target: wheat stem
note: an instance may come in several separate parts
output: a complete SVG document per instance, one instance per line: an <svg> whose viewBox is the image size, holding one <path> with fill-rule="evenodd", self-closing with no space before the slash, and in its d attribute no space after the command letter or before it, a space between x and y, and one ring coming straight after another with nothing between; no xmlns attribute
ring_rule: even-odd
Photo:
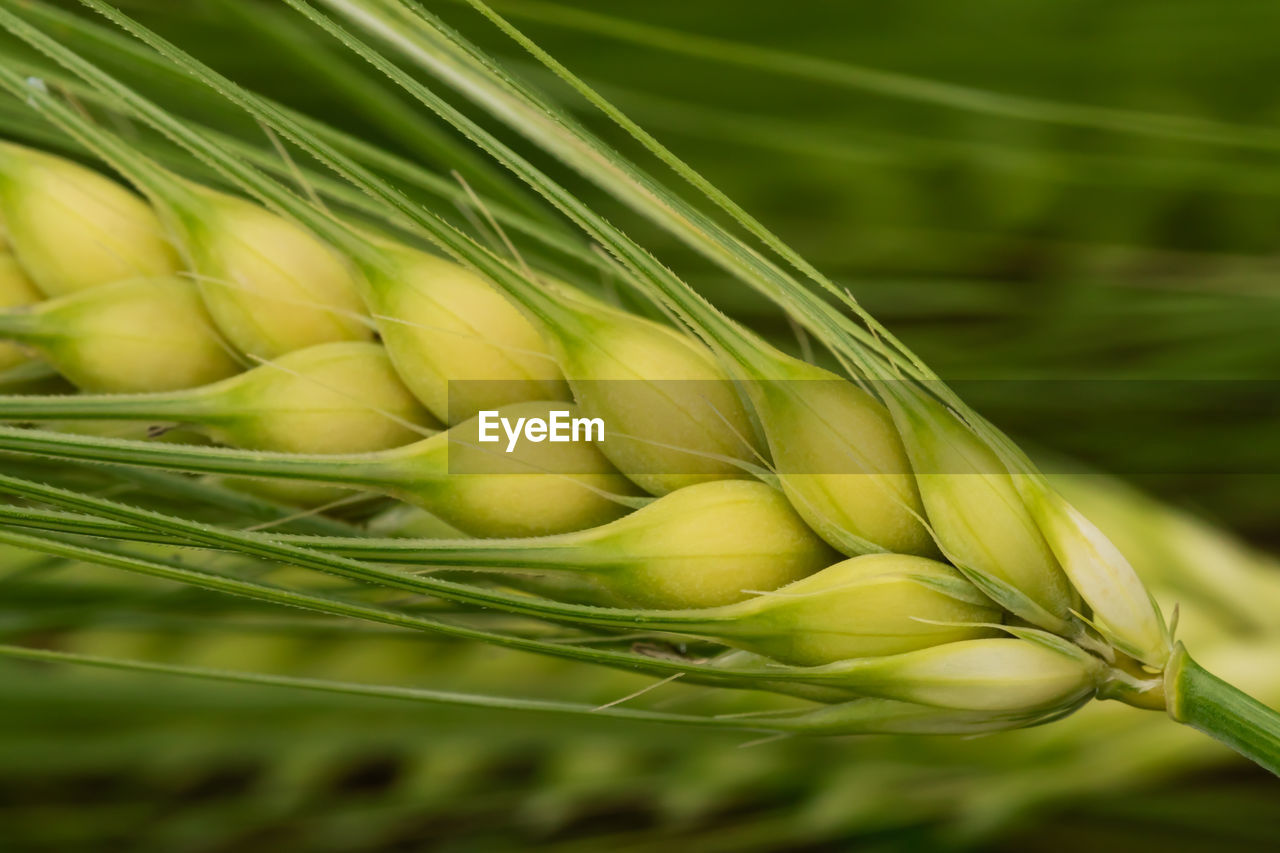
<svg viewBox="0 0 1280 853"><path fill-rule="evenodd" d="M1178 644L1165 671L1165 680L1169 714L1175 720L1208 734L1272 773L1280 776L1280 713L1272 709L1206 670L1193 660L1182 645Z"/></svg>

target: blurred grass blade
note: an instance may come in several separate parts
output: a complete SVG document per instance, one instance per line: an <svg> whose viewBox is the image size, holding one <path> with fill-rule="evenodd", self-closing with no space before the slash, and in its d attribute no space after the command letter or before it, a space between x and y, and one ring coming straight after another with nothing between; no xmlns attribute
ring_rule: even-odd
<svg viewBox="0 0 1280 853"><path fill-rule="evenodd" d="M655 50L719 62L888 97L988 115L1066 126L1259 150L1280 150L1280 130L1221 122L1194 116L1115 109L1040 99L972 87L665 28L595 11L537 0L496 0L491 4L515 16L558 27L601 36ZM462 0L476 7L474 0Z"/></svg>
<svg viewBox="0 0 1280 853"><path fill-rule="evenodd" d="M776 731L766 725L753 725L748 721L731 721L717 718L612 707L608 708L565 702L456 693L418 688L363 684L323 679L282 676L248 672L239 672L96 656L0 644L0 657L48 663L66 663L132 672L165 675L251 685L298 689L372 698L401 700L509 710L592 716L596 717L761 732Z"/></svg>
<svg viewBox="0 0 1280 853"><path fill-rule="evenodd" d="M272 6L250 8L235 0L219 0L218 5L240 25L241 31L259 37L270 51L298 73L303 74L368 120L373 127L382 130L417 156L423 156L459 173L482 195L490 197L544 223L555 223L544 207L517 183L469 146L450 136L393 93L378 85L360 68L316 43L311 32L304 32L294 25L296 20Z"/></svg>

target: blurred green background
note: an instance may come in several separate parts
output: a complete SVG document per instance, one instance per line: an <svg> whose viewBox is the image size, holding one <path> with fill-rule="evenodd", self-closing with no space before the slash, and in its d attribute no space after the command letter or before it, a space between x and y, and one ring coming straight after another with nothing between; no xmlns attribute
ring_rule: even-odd
<svg viewBox="0 0 1280 853"><path fill-rule="evenodd" d="M1102 396L1045 381L1012 398L1002 384L972 385L971 403L1032 447L1130 477L1154 495L1236 532L1263 550L1280 547L1276 385L1280 375L1280 102L1273 82L1280 78L1280 5L1254 0L1071 0L901 0L897 3L729 0L552 3L503 0L494 6L852 293L946 379L1146 380L1142 409L1115 416ZM737 750L733 737L287 694L62 671L35 680L27 667L0 670L0 848L20 850L325 850L654 849L927 849L934 846L1104 850L1265 848L1280 840L1274 781L1218 757L1198 773L1114 768L1105 754L1063 775L1074 783L1023 798L1000 795L1056 771L1052 739L1031 754L1014 743L790 742ZM541 218L544 208L482 163L432 117L375 77L272 0L134 0L119 5L238 81L444 175L457 168L474 187ZM32 593L19 566L0 588L0 624L8 637L44 636L81 651L150 654L177 660L271 664L341 677L347 658L386 663L389 677L509 693L556 692L571 682L583 701L610 701L628 686L521 658L503 666L479 653L420 641L417 649L365 650L354 639L283 643L210 625L179 642L150 614L135 626L111 598L64 601L74 583ZM503 129L485 123L624 227L728 310L791 347L803 344L770 306ZM67 39L182 114L265 146L262 131L215 99L66 30ZM430 8L536 85L565 93L521 51L461 3L440 1ZM522 251L571 277L589 281L600 272L515 236ZM638 146L585 109L581 119L629 154ZM1203 381L1213 397L1189 401L1189 380ZM469 212L444 208L464 228ZM36 60L6 41L8 55Z"/></svg>

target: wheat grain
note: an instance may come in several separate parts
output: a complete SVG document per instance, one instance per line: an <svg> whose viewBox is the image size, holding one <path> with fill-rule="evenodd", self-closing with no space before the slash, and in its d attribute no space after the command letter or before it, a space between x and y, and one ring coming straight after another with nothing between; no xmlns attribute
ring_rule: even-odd
<svg viewBox="0 0 1280 853"><path fill-rule="evenodd" d="M382 347L372 343L339 342L298 350L269 363L211 385L162 393L126 395L27 396L0 399L0 411L12 420L75 421L105 418L147 422L157 426L194 426L218 443L249 449L312 454L355 453L392 448L413 442L437 424L402 384Z"/></svg>
<svg viewBox="0 0 1280 853"><path fill-rule="evenodd" d="M0 312L0 337L27 345L80 389L110 393L134 393L189 388L222 379L239 371L238 365L215 332L198 295L189 281L168 277L126 279L77 291L24 308Z"/></svg>
<svg viewBox="0 0 1280 853"><path fill-rule="evenodd" d="M157 218L146 203L106 177L71 161L36 150L4 142L0 147L0 212L9 244L31 281L47 296L58 296L120 279L169 274L178 271L178 258Z"/></svg>
<svg viewBox="0 0 1280 853"><path fill-rule="evenodd" d="M589 577L602 602L642 608L679 609L720 606L753 597L760 590L772 590L809 575L837 561L836 555L807 527L778 492L762 483L723 479L682 488L614 522L584 531L536 539L447 541L439 539L351 539L315 538L301 541L317 549L370 560L408 565L564 572Z"/></svg>
<svg viewBox="0 0 1280 853"><path fill-rule="evenodd" d="M479 411L521 401L569 399L560 373L533 324L478 275L428 253L383 241L357 243L360 254L357 258L365 278L364 300L403 379L428 409L441 421L453 425L475 416Z"/></svg>
<svg viewBox="0 0 1280 853"><path fill-rule="evenodd" d="M218 328L242 354L268 359L325 342L369 339L373 332L361 318L363 311L352 271L341 257L302 228L244 200L185 181L184 192L153 193L160 201L159 209L176 234L207 307Z"/></svg>

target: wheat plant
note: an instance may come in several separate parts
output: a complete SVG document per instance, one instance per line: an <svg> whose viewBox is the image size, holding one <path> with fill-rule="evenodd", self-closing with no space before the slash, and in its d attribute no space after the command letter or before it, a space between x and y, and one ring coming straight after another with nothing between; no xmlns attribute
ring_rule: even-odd
<svg viewBox="0 0 1280 853"><path fill-rule="evenodd" d="M215 669L10 644L0 652L13 657L362 695L757 732L760 736L989 733L1053 723L1098 698L1162 712L1216 737L1273 772L1280 772L1280 717L1197 664L1123 551L1104 532L1109 520L1073 505L1014 442L975 411L854 298L480 0L467 4L687 185L677 192L411 0L284 0L300 26L368 63L406 97L469 141L460 195L474 224L462 228L419 191L442 188L414 168L243 87L103 0L81 0L106 21L70 15L42 2L0 3L0 25L24 48L0 54L0 84L26 112L4 121L113 171L135 190L37 147L8 145L2 154L4 226L15 263L45 299L3 310L0 333L89 393L0 397L1 490L20 502L5 509L0 544L309 613L326 621L422 632L610 668L741 693L733 713L456 692ZM709 265L771 303L825 350L797 358L720 309L554 172L557 161L685 247L688 266ZM162 69L188 98L265 130L268 141L247 145L197 121L92 55L105 47L141 67ZM99 476L150 476L158 496L183 490L201 506L252 508L269 520L252 525L132 503L84 484ZM367 520L390 500L424 507L458 533L435 539L380 535ZM546 425L560 412L604 425L600 444L546 442ZM484 446L490 409L529 427L502 452ZM151 429L152 440L95 435L103 419ZM542 259L546 253L572 259L577 275ZM147 470L232 478L211 483ZM464 101L489 117L489 126L460 109ZM509 235L533 240L537 253L521 251ZM178 428L225 446L188 442ZM494 126L526 138L522 150Z"/></svg>

